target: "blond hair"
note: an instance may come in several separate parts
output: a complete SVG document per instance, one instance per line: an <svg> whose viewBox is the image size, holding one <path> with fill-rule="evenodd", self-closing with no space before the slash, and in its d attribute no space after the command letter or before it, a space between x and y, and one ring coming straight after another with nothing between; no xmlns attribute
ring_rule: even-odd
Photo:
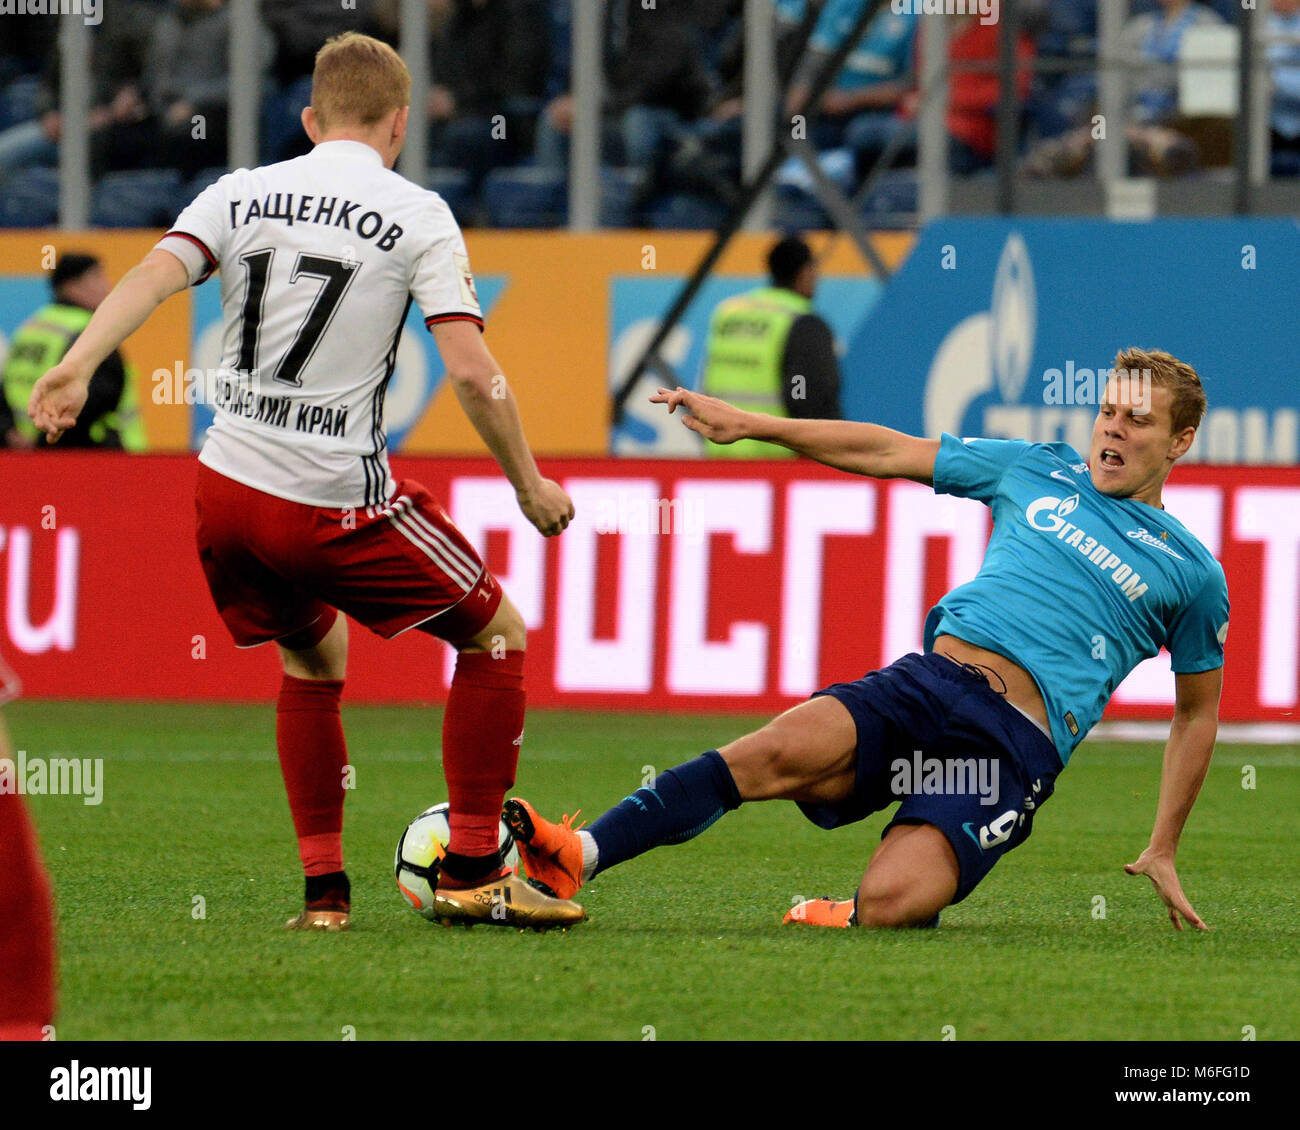
<svg viewBox="0 0 1300 1130"><path fill-rule="evenodd" d="M1148 376L1152 385L1169 389L1172 399L1171 431L1176 434L1188 427L1199 428L1207 408L1207 400L1200 377L1192 366L1163 351L1131 347L1120 351L1113 365L1116 370Z"/></svg>
<svg viewBox="0 0 1300 1130"><path fill-rule="evenodd" d="M321 47L316 56L312 80L311 104L320 128L323 132L340 125L353 124L365 127L372 126L393 111L409 105L411 80L407 67L395 50L381 41L355 32L346 32L331 38Z"/></svg>

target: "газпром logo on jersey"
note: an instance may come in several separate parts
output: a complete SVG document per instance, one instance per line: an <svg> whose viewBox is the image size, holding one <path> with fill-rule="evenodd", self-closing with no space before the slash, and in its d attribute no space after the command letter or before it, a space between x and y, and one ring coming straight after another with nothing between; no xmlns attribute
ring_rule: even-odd
<svg viewBox="0 0 1300 1130"><path fill-rule="evenodd" d="M1079 506L1079 494L1074 494L1063 500L1052 496L1041 497L1028 505L1025 512L1029 524L1036 530L1054 533L1057 539L1076 549L1118 585L1130 602L1134 602L1147 591L1148 586L1134 569L1108 548L1065 518Z"/></svg>

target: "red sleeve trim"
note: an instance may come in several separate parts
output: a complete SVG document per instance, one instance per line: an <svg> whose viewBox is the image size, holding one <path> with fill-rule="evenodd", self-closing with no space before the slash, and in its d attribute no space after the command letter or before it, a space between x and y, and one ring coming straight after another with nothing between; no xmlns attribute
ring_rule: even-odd
<svg viewBox="0 0 1300 1130"><path fill-rule="evenodd" d="M429 316L424 319L426 328L431 330L434 324L451 321L462 320L469 321L476 325L481 333L484 328L483 318L468 313L458 312L447 313Z"/></svg>
<svg viewBox="0 0 1300 1130"><path fill-rule="evenodd" d="M211 269L215 270L218 265L216 257L204 242L196 237L184 232L173 230L165 233L164 238L175 237L188 240L199 248L209 263Z"/></svg>
<svg viewBox="0 0 1300 1130"><path fill-rule="evenodd" d="M208 263L208 269L195 281L194 285L199 285L206 281L218 267L216 257L202 240L188 233L176 230L172 230L165 233L163 238L175 237L191 242L201 251Z"/></svg>

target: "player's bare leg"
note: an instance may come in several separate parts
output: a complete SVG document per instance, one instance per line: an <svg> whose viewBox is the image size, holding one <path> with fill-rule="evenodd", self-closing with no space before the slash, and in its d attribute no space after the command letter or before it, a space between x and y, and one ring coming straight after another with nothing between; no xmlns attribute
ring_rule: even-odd
<svg viewBox="0 0 1300 1130"><path fill-rule="evenodd" d="M857 729L847 709L835 699L824 695L793 707L756 731L719 748L719 753L729 768L742 801L784 799L807 803L836 804L851 795L855 782Z"/></svg>
<svg viewBox="0 0 1300 1130"><path fill-rule="evenodd" d="M820 696L787 711L758 730L720 748L714 755L725 767L735 802L780 799L812 804L836 805L850 798L856 785L857 727L849 711L834 697ZM786 921L820 925L909 926L931 924L940 909L950 902L959 882L956 858L942 832L930 825L900 825L891 830L874 852L858 894L858 914L854 915L854 900L815 899L799 904L786 917ZM572 894L597 871L661 843L681 842L704 829L697 823L684 830L632 838L632 849L616 835L605 837L618 843L618 856L601 861L605 846L593 848L604 821L635 822L639 810L656 817L654 805L631 798L607 812L589 834L575 829L569 816L561 824L543 820L527 802L515 797L506 804L507 819L518 836L526 870L560 894ZM694 774L693 785L707 784L707 775L693 762L678 768Z"/></svg>
<svg viewBox="0 0 1300 1130"><path fill-rule="evenodd" d="M960 874L955 854L943 833L931 824L900 824L890 828L873 853L855 899L814 898L798 904L785 914L784 922L837 927L859 926L894 928L939 926L939 913L951 900L957 889Z"/></svg>
<svg viewBox="0 0 1300 1130"><path fill-rule="evenodd" d="M526 635L522 617L504 594L493 618L478 634L458 644L457 670L444 717L443 758L449 793L451 836L434 897L435 916L445 924L458 923L524 926L540 929L573 925L585 919L583 908L570 901L550 897L502 867L498 846L502 802L514 779L523 734L524 702L522 671Z"/></svg>
<svg viewBox="0 0 1300 1130"><path fill-rule="evenodd" d="M958 889L960 874L957 858L943 831L931 824L896 825L890 829L870 861L857 894L856 913L857 925L881 927L911 927L928 925L952 900Z"/></svg>
<svg viewBox="0 0 1300 1130"><path fill-rule="evenodd" d="M285 672L277 707L277 746L304 869L306 890L304 910L285 924L288 929L335 932L350 928L350 886L343 865L341 841L344 795L343 775L348 760L338 705L346 673L348 632L345 616L329 611L332 623L321 637L322 622L277 642Z"/></svg>
<svg viewBox="0 0 1300 1130"><path fill-rule="evenodd" d="M326 634L316 644L297 650L292 647L295 637L289 637L278 643L285 672L297 678L312 680L343 681L346 676L348 645L347 619L339 614Z"/></svg>

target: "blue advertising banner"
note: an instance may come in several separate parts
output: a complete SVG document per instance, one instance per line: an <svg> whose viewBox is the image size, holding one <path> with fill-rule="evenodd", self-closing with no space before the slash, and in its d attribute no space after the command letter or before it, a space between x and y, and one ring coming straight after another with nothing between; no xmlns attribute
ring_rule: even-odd
<svg viewBox="0 0 1300 1130"><path fill-rule="evenodd" d="M847 417L869 420L915 434L1064 440L1086 453L1099 389L1121 348L1164 349L1197 368L1211 406L1189 458L1206 463L1293 464L1300 462L1300 270L1300 226L1286 219L1179 220L1127 224L1097 220L942 220L928 226L849 344L844 361L844 410Z"/></svg>

